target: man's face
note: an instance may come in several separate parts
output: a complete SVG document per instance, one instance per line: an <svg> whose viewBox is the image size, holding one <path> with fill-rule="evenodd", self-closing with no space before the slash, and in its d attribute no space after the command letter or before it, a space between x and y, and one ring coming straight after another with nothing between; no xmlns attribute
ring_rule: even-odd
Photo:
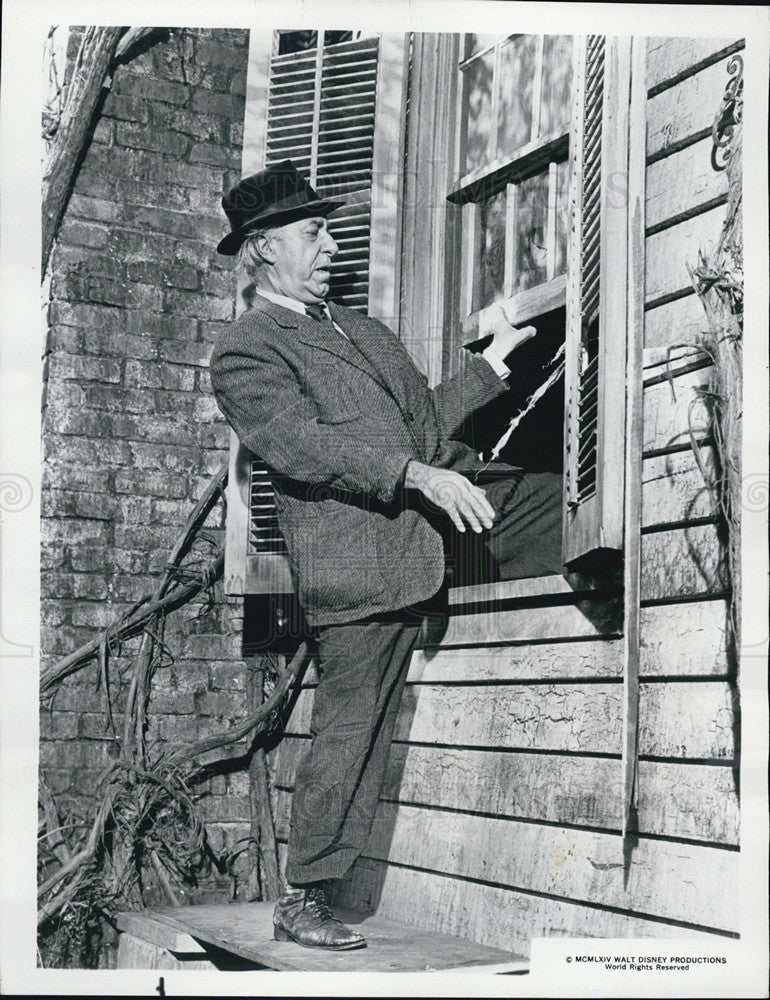
<svg viewBox="0 0 770 1000"><path fill-rule="evenodd" d="M329 293L330 271L330 262L338 247L328 231L325 217L314 217L287 224L273 231L270 235L272 265L267 272L271 283L277 292L305 303L316 303L324 300Z"/></svg>

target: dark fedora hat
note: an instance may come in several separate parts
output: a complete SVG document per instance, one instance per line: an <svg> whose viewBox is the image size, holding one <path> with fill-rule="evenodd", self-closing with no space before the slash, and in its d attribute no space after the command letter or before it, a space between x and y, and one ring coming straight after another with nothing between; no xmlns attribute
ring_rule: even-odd
<svg viewBox="0 0 770 1000"><path fill-rule="evenodd" d="M292 162L288 159L272 165L258 173L243 179L222 199L222 205L233 230L221 240L217 248L218 252L225 255L235 255L248 235L257 228L277 226L308 216L324 216L346 203L338 200L322 199L299 172Z"/></svg>

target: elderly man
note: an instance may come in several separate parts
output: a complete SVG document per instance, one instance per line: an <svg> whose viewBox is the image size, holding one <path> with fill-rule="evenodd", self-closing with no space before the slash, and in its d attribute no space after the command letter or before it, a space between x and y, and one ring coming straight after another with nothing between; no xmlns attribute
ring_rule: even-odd
<svg viewBox="0 0 770 1000"><path fill-rule="evenodd" d="M496 559L517 576L559 571L560 482L557 476L526 477L510 467L498 467L509 474L487 491L467 478L483 466L474 451L453 437L471 412L506 391L504 358L536 331L511 328L500 309L485 356L469 356L463 373L431 390L398 338L380 322L327 302L331 262L337 247L327 227L327 216L342 203L321 199L288 160L241 181L222 201L232 230L217 247L222 254L239 253L255 287L252 304L217 343L211 362L212 385L221 409L241 441L267 464L274 487L276 506L306 619L316 634L319 679L312 712L310 748L297 768L285 875L287 886L273 914L275 937L313 947L344 949L365 946L364 938L331 915L328 892L331 880L342 878L367 845L380 793L408 663L421 624L420 604L440 590L445 577L444 528L451 523L459 534L483 532Z"/></svg>

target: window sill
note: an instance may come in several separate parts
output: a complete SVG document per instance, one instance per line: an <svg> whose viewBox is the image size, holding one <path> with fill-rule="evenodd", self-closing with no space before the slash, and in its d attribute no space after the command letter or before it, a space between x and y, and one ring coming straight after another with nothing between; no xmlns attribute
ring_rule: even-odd
<svg viewBox="0 0 770 1000"><path fill-rule="evenodd" d="M547 282L496 303L502 306L509 322L515 326L524 324L543 314L564 306L566 302L566 275L562 275ZM467 316L460 324L464 336L478 338L480 310ZM473 341L463 346L471 346Z"/></svg>

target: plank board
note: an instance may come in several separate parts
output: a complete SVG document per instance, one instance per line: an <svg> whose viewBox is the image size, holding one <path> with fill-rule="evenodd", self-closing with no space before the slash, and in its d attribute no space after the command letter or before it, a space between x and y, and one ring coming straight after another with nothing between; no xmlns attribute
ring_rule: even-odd
<svg viewBox="0 0 770 1000"><path fill-rule="evenodd" d="M178 970L216 970L217 966L207 958L180 958L166 949L126 932L119 934L116 961L116 970L141 969L153 969L165 971ZM205 949L200 948L201 953L205 956Z"/></svg>
<svg viewBox="0 0 770 1000"><path fill-rule="evenodd" d="M381 797L390 801L571 825L581 825L621 831L621 766L616 758L573 758L556 755L469 750L393 744ZM639 832L737 846L739 827L739 810L732 768L642 760L639 770ZM287 832L295 765L308 743L302 739L285 740L276 781L282 791L278 804L281 830Z"/></svg>
<svg viewBox="0 0 770 1000"><path fill-rule="evenodd" d="M466 937L495 947L508 948L528 956L533 937L594 937L667 938L697 941L713 941L715 937L696 928L684 927L583 905L564 899L553 899L476 882L470 882L430 872L392 866L370 859L360 859L338 890L340 901L359 909L376 908L380 914L410 921L420 926Z"/></svg>
<svg viewBox="0 0 770 1000"><path fill-rule="evenodd" d="M621 727L621 685L617 683L478 686L407 685L393 733L396 741L473 747L591 754L620 753ZM661 757L727 760L733 755L733 734L726 720L730 712L729 684L722 681L684 681L680 683L654 682L643 684L640 697L640 754ZM312 703L312 691L304 691L286 729L288 735L307 734Z"/></svg>
<svg viewBox="0 0 770 1000"><path fill-rule="evenodd" d="M726 676L729 672L726 647L728 606L724 599L648 606L641 609L641 675L670 678L690 675L703 676Z"/></svg>
<svg viewBox="0 0 770 1000"><path fill-rule="evenodd" d="M649 228L661 225L685 212L689 211L727 193L727 180L725 171L716 172L711 164L712 141L709 137L649 165L646 172L646 213L645 224Z"/></svg>
<svg viewBox="0 0 770 1000"><path fill-rule="evenodd" d="M592 597L561 605L536 607L523 607L506 610L450 616L445 628L434 628L429 633L425 645L446 647L455 646L566 639L588 636L615 635L619 633L622 609L618 598L596 598Z"/></svg>
<svg viewBox="0 0 770 1000"><path fill-rule="evenodd" d="M699 252L710 255L718 241L726 213L725 205L720 205L712 209L647 237L645 256L645 302L650 303L675 292L693 287L688 267L695 268L699 263Z"/></svg>
<svg viewBox="0 0 770 1000"><path fill-rule="evenodd" d="M523 968L522 958L508 950L489 947L456 937L423 930L379 915L369 915L339 907L334 909L341 919L364 934L367 940L367 948L338 952L306 948L291 942L274 941L272 926L273 903L235 903L231 904L187 906L143 911L143 915L173 928L178 928L205 943L272 969L286 971L386 972L429 971L465 968L483 972L485 966L502 966L511 971Z"/></svg>
<svg viewBox="0 0 770 1000"><path fill-rule="evenodd" d="M649 90L670 80L679 74L722 51L734 43L734 39L728 38L660 37L650 37L647 41L646 83Z"/></svg>
<svg viewBox="0 0 770 1000"><path fill-rule="evenodd" d="M598 639L588 641L509 646L492 646L466 649L460 648L433 648L415 651L411 657L407 683L428 682L545 680L546 679L619 677L622 671L622 645L619 639Z"/></svg>
<svg viewBox="0 0 770 1000"><path fill-rule="evenodd" d="M644 398L643 453L690 444L690 429L699 442L710 434L711 421L704 393L708 393L711 377L711 367L689 372L674 379L674 392L667 381L650 385L645 389Z"/></svg>
<svg viewBox="0 0 770 1000"><path fill-rule="evenodd" d="M657 306L645 312L645 333L644 344L646 349L663 348L669 345L685 343L700 343L709 329L708 322L702 304L693 289L692 294Z"/></svg>
<svg viewBox="0 0 770 1000"><path fill-rule="evenodd" d="M713 929L737 931L738 852L716 847L640 838L633 851L628 871L624 874L622 838L618 835L455 813L440 815L440 811L402 805L381 804L365 854L369 857L458 876L471 877L518 889L608 906L635 913L695 923Z"/></svg>
<svg viewBox="0 0 770 1000"><path fill-rule="evenodd" d="M644 460L642 470L642 527L684 522L715 516L718 510L714 494L705 481L691 449L686 451L651 457ZM716 478L714 448L706 445L699 453L710 483Z"/></svg>
<svg viewBox="0 0 770 1000"><path fill-rule="evenodd" d="M725 557L717 526L713 524L704 524L644 534L641 539L642 551L642 601L649 601L709 594L719 594L727 592L729 581Z"/></svg>
<svg viewBox="0 0 770 1000"><path fill-rule="evenodd" d="M647 131L647 157L664 153L673 146L712 126L715 117L720 107L725 88L730 78L727 72L727 62L726 58L649 99L647 103L648 126Z"/></svg>

